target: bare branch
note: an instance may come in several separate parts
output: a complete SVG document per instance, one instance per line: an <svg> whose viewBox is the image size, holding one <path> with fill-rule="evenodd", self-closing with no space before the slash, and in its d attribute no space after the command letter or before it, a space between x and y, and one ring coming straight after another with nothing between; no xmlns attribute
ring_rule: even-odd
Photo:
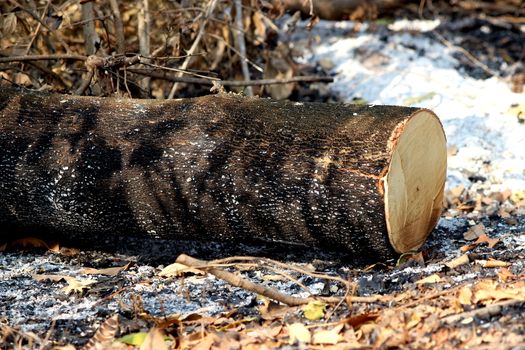
<svg viewBox="0 0 525 350"><path fill-rule="evenodd" d="M51 54L47 55L36 55L18 56L0 57L0 63L17 62L28 61L51 60L72 60L85 61L87 58L87 56L78 55L62 54Z"/></svg>
<svg viewBox="0 0 525 350"><path fill-rule="evenodd" d="M219 84L225 86L247 86L264 85L285 84L297 82L320 82L329 83L333 82L333 77L309 76L300 76L283 79L265 79L245 81L229 80L223 80L207 79L187 77L169 75L165 72L160 72L149 70L129 68L128 71L133 73L145 75L149 76L153 78L162 79L169 81L187 83L208 85L212 86L214 81Z"/></svg>

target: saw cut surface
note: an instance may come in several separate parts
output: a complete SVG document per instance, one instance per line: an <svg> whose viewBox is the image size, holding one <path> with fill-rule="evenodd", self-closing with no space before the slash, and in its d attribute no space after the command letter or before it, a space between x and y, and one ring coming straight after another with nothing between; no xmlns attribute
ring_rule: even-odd
<svg viewBox="0 0 525 350"><path fill-rule="evenodd" d="M435 226L442 212L444 187L446 176L446 164L447 160L446 145L446 139L441 125L437 117L431 112L427 110L419 110L411 118L399 125L393 133L391 147L393 147L390 165L384 182L385 194L385 214L390 242L395 250L400 253L419 248Z"/></svg>

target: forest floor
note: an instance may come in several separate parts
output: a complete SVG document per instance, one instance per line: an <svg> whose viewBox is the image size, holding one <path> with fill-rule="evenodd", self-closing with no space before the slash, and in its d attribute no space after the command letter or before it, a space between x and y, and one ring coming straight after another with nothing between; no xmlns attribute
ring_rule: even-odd
<svg viewBox="0 0 525 350"><path fill-rule="evenodd" d="M20 241L4 246L0 258L0 348L25 347L75 349L91 341L92 348L127 349L129 344L148 349L176 348L221 349L292 349L315 348L353 349L396 348L419 349L461 348L525 350L525 142L525 99L508 78L515 68L495 61L495 56L476 51L477 60L466 59L465 49L470 51L491 40L496 43L502 31L525 43L525 30L511 32L490 22L449 21L443 24L435 21L403 21L370 25L345 22L320 22L307 36L301 26L290 37L302 55L302 63L334 77L332 85L314 84L308 88L327 100L364 103L412 105L430 108L441 118L449 141L449 165L447 183L447 209L435 230L420 251L402 256L399 260L357 267L342 253L271 244L257 245L209 242L170 242L137 238L114 238L75 248L72 242ZM298 306L286 306L212 276L213 269L224 269L247 280L301 298L317 296L319 300ZM172 264L181 253L216 263L188 270ZM460 49L461 40L468 37L472 46ZM478 45L470 38L477 35ZM24 244L32 249L20 249Z"/></svg>

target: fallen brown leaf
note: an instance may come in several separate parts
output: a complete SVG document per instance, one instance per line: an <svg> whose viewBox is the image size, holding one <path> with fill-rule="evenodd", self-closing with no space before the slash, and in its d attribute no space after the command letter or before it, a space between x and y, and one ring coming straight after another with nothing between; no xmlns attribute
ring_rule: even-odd
<svg viewBox="0 0 525 350"><path fill-rule="evenodd" d="M485 268L503 267L507 267L511 265L511 263L506 262L498 260L492 259L488 259L490 260L476 260L475 263Z"/></svg>
<svg viewBox="0 0 525 350"><path fill-rule="evenodd" d="M334 345L342 340L342 336L340 333L344 325L342 324L337 326L330 330L322 330L314 332L312 339L312 343L317 344L330 345Z"/></svg>
<svg viewBox="0 0 525 350"><path fill-rule="evenodd" d="M74 279L74 277L63 275L43 274L34 274L30 276L35 280L38 281L43 281L48 280L54 282L58 282L62 280L64 281L68 281L72 279Z"/></svg>
<svg viewBox="0 0 525 350"><path fill-rule="evenodd" d="M297 342L308 344L311 343L312 338L310 332L306 326L301 323L294 323L287 326L288 333L289 337L289 344L291 345L296 343Z"/></svg>
<svg viewBox="0 0 525 350"><path fill-rule="evenodd" d="M417 284L431 284L440 282L442 280L440 276L436 274L432 274L432 275L426 277L415 282Z"/></svg>
<svg viewBox="0 0 525 350"><path fill-rule="evenodd" d="M513 278L516 276L505 267L502 267L497 274L499 279L503 282L508 282L506 281Z"/></svg>
<svg viewBox="0 0 525 350"><path fill-rule="evenodd" d="M498 239L492 239L485 234L481 234L474 243L475 244L487 243L489 248L493 248L496 244L500 242L500 240Z"/></svg>
<svg viewBox="0 0 525 350"><path fill-rule="evenodd" d="M81 273L90 275L97 274L103 275L114 276L121 272L122 271L127 270L131 264L132 263L127 263L127 264L123 266L106 268L101 269L89 268L84 268L80 270Z"/></svg>
<svg viewBox="0 0 525 350"><path fill-rule="evenodd" d="M473 297L472 287L470 286L465 286L460 289L458 295L458 300L461 305L471 305L472 295Z"/></svg>
<svg viewBox="0 0 525 350"><path fill-rule="evenodd" d="M469 259L468 255L464 254L444 264L448 267L452 269L462 265L468 264L469 263Z"/></svg>
<svg viewBox="0 0 525 350"><path fill-rule="evenodd" d="M198 275L203 275L207 274L204 271L194 268L188 266L180 263L174 262L176 263L171 264L167 266L161 271L160 271L158 275L162 277L176 277L184 275L186 273L192 273Z"/></svg>

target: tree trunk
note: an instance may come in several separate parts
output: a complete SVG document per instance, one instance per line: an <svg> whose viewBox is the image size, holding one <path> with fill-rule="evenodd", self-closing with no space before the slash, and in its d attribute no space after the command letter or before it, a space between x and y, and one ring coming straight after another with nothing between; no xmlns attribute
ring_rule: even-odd
<svg viewBox="0 0 525 350"><path fill-rule="evenodd" d="M370 106L281 102L258 98L245 98L234 95L219 95L190 99L164 101L120 99L51 95L0 88L0 227L47 231L63 235L117 235L140 234L181 239L236 240L259 239L340 248L364 259L380 260L419 247L436 224L441 212L446 166L446 141L439 119L430 110L391 106Z"/></svg>

